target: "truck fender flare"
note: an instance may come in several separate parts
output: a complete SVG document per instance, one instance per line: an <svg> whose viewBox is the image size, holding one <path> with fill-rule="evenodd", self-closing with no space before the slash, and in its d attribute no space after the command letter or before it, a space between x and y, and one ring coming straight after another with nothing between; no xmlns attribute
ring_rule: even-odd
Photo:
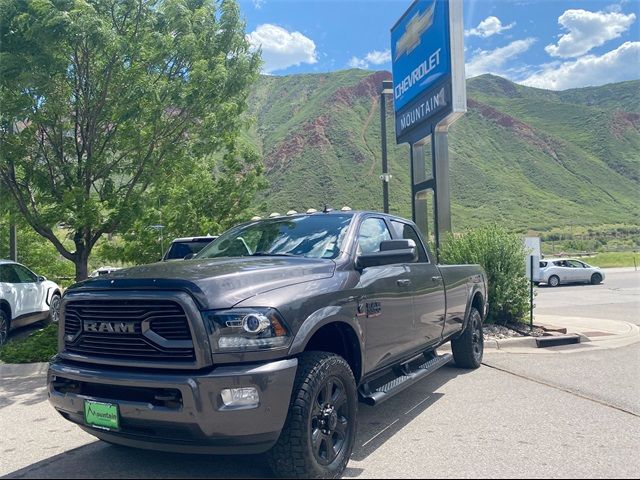
<svg viewBox="0 0 640 480"><path fill-rule="evenodd" d="M364 354L365 350L364 339L364 333L362 327L356 319L345 314L343 307L337 306L328 306L320 309L312 313L302 324L291 345L289 352L290 355L296 355L302 353L315 333L323 327L332 323L338 323L345 324L352 329L358 340L360 349L361 365L364 366Z"/></svg>
<svg viewBox="0 0 640 480"><path fill-rule="evenodd" d="M477 293L481 293L480 294L482 298L483 306L482 310L484 310L485 305L486 301L483 292L482 288L478 285L474 285L468 298L466 307L464 320L463 327L460 333L464 332L466 328L469 321L471 309L472 307L473 301ZM480 311L480 315L482 316L483 323L485 319L484 315L484 311Z"/></svg>

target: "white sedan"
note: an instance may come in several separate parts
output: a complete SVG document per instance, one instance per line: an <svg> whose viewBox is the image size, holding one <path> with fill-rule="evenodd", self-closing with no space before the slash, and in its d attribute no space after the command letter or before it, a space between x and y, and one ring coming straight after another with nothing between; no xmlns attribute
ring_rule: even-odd
<svg viewBox="0 0 640 480"><path fill-rule="evenodd" d="M544 260L540 262L540 272L539 283L545 283L551 287L555 287L561 284L576 283L584 283L599 284L603 282L606 277L600 268L589 265L579 260L571 259L555 259L553 260Z"/></svg>
<svg viewBox="0 0 640 480"><path fill-rule="evenodd" d="M23 265L10 261L0 260L0 346L6 341L11 330L33 323L41 321L48 322L58 322L61 293L60 287L55 283L37 275Z"/></svg>

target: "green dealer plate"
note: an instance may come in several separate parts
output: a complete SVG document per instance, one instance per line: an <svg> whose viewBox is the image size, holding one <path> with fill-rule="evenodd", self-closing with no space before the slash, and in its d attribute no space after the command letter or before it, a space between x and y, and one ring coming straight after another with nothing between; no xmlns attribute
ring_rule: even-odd
<svg viewBox="0 0 640 480"><path fill-rule="evenodd" d="M119 430L119 417L118 406L115 404L104 403L86 400L84 404L84 411L85 423L90 426L103 429L114 430Z"/></svg>

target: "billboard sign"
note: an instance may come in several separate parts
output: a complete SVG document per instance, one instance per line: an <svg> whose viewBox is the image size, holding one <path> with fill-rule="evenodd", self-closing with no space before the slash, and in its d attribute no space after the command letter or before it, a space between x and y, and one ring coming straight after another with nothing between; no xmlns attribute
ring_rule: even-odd
<svg viewBox="0 0 640 480"><path fill-rule="evenodd" d="M447 121L451 122L466 111L466 92L464 82L464 61L461 0L415 0L391 31L391 40L394 104L396 115L396 134L398 143L407 141L414 143L431 134L432 128L436 123Z"/></svg>

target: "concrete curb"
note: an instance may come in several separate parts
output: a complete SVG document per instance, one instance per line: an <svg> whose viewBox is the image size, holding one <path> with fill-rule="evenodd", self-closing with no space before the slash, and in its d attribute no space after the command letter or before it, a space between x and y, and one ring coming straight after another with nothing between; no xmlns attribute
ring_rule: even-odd
<svg viewBox="0 0 640 480"><path fill-rule="evenodd" d="M45 375L48 368L49 363L29 363L25 364L4 364L0 365L0 378L29 377Z"/></svg>
<svg viewBox="0 0 640 480"><path fill-rule="evenodd" d="M640 327L629 322L604 319L581 318L553 316L540 316L536 324L556 328L561 324L567 331L567 335L578 335L581 341L572 348L580 348L580 344L589 343L592 347L605 348L605 349L623 347L640 341ZM506 339L494 339L485 341L485 348L491 350L515 350L524 349L528 353L535 351L543 352L548 351L554 351L547 348L538 348L535 337L519 337ZM590 332L595 335L589 336Z"/></svg>

